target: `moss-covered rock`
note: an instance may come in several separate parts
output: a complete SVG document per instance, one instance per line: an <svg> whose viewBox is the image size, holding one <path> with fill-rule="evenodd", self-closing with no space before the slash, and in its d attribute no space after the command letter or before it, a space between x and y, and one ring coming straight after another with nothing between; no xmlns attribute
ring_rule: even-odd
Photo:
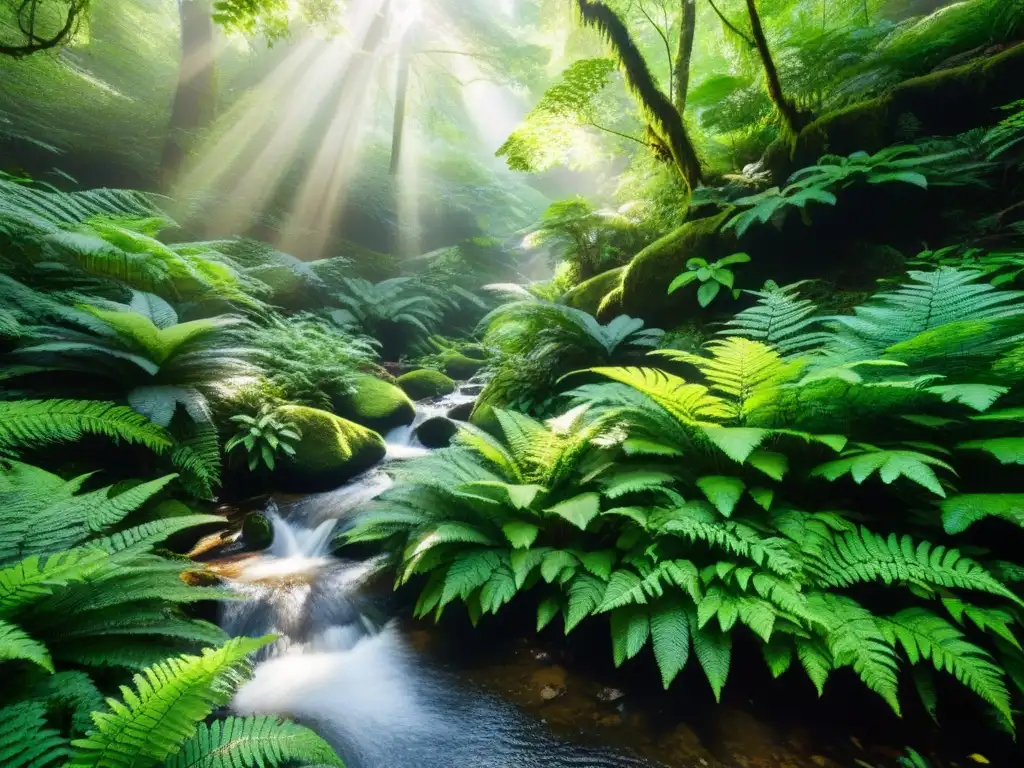
<svg viewBox="0 0 1024 768"><path fill-rule="evenodd" d="M486 360L487 353L485 348L479 344L472 343L459 346L457 351L461 354L475 360Z"/></svg>
<svg viewBox="0 0 1024 768"><path fill-rule="evenodd" d="M603 324L607 324L616 317L623 314L622 306L623 294L623 289L621 284L604 296L599 305L595 317Z"/></svg>
<svg viewBox="0 0 1024 768"><path fill-rule="evenodd" d="M824 153L845 155L858 151L874 152L901 141L901 127L912 117L920 133L926 136L949 136L996 122L1004 116L997 110L1003 105L1024 97L1024 44L1019 44L997 55L975 60L965 65L906 80L879 97L826 114L806 126L793 141L779 140L770 147L766 155L766 163L779 183L797 168L812 164Z"/></svg>
<svg viewBox="0 0 1024 768"><path fill-rule="evenodd" d="M268 548L271 544L273 539L273 530L270 521L261 513L255 512L250 514L244 519L242 527L242 534L245 545L251 550L260 550Z"/></svg>
<svg viewBox="0 0 1024 768"><path fill-rule="evenodd" d="M656 325L662 325L680 314L676 309L680 301L679 296L668 296L667 290L670 283L679 273L685 270L687 259L700 256L710 262L738 251L737 241L731 232L722 234L721 229L733 213L731 208L713 216L688 222L641 251L626 268L622 280L622 293L621 310L626 314L644 319Z"/></svg>
<svg viewBox="0 0 1024 768"><path fill-rule="evenodd" d="M333 405L337 414L356 423L382 433L394 428L411 423L415 418L415 407L407 394L398 387L373 376L361 375L356 380L354 393L334 398Z"/></svg>
<svg viewBox="0 0 1024 768"><path fill-rule="evenodd" d="M443 361L445 373L454 380L465 380L470 378L481 370L486 364L483 360L471 358L461 353L452 353L444 356Z"/></svg>
<svg viewBox="0 0 1024 768"><path fill-rule="evenodd" d="M301 429L302 439L295 447L296 453L292 461L280 464L275 473L275 482L280 489L296 492L314 492L330 490L382 460L386 453L386 444L378 433L328 412L303 406L287 405L280 409L281 414Z"/></svg>
<svg viewBox="0 0 1024 768"><path fill-rule="evenodd" d="M604 298L621 285L621 280L626 267L619 267L600 274L579 284L565 294L562 300L568 306L596 315Z"/></svg>
<svg viewBox="0 0 1024 768"><path fill-rule="evenodd" d="M443 373L430 369L422 369L409 372L398 377L397 382L399 387L413 400L419 400L446 395L454 392L456 386L454 381Z"/></svg>
<svg viewBox="0 0 1024 768"><path fill-rule="evenodd" d="M416 436L423 445L428 448L438 448L447 447L458 430L457 425L450 419L440 416L425 420L416 430Z"/></svg>

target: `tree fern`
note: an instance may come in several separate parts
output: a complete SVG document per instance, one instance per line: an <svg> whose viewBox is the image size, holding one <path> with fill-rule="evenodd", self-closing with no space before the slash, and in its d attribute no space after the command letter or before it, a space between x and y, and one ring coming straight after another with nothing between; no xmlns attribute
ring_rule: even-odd
<svg viewBox="0 0 1024 768"><path fill-rule="evenodd" d="M342 762L326 742L309 729L274 717L260 716L247 718L232 717L209 724L200 724L195 735L182 746L181 750L166 761L165 768L261 768L289 764L328 766L341 766Z"/></svg>
<svg viewBox="0 0 1024 768"><path fill-rule="evenodd" d="M234 638L217 650L204 650L201 656L182 656L170 659L147 669L134 677L135 688L122 687L123 702L113 699L107 701L110 711L94 713L95 729L81 739L73 741L75 751L68 768L125 768L162 761L179 751L183 743L193 737L199 723L216 708L227 703L239 678L247 669L249 654L270 642L272 637L256 638Z"/></svg>
<svg viewBox="0 0 1024 768"><path fill-rule="evenodd" d="M160 454L171 446L171 439L163 429L129 408L108 402L69 400L19 400L0 402L0 453L12 454L22 447L32 447L55 442L73 441L88 433L102 435L113 439L142 445Z"/></svg>

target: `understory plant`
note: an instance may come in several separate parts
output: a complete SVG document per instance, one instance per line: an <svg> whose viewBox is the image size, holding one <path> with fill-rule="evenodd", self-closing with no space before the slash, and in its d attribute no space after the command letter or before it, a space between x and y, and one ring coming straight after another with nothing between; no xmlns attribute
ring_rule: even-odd
<svg viewBox="0 0 1024 768"><path fill-rule="evenodd" d="M670 284L667 292L671 294L695 281L699 283L697 290L697 299L700 306L706 308L719 294L723 287L734 292L735 274L730 266L751 262L747 253L735 253L711 263L702 258L694 257L687 261L687 271L680 273Z"/></svg>
<svg viewBox="0 0 1024 768"><path fill-rule="evenodd" d="M395 555L399 585L426 574L416 612L438 616L452 602L463 602L474 621L520 598L536 604L538 629L560 616L567 635L583 621L608 620L614 659L620 665L650 645L666 688L695 656L717 699L728 680L733 654L755 646L775 677L799 666L821 694L830 675L848 669L899 714L912 687L926 711L938 717L938 695L956 682L970 690L1006 730L1014 730L1015 700L1024 694L1019 637L1021 569L1000 527L1020 526L1022 503L1015 467L1022 461L1018 383L1022 372L1004 364L1021 346L1022 297L984 283L976 272L942 269L911 273L909 283L876 296L847 316L822 317L792 288L767 291L699 354L665 350L650 366L590 368L609 382L584 384L569 395L572 410L545 423L497 409L498 437L463 427L454 447L404 469L396 485L350 535L354 541L379 540ZM986 517L989 535L964 533Z"/></svg>
<svg viewBox="0 0 1024 768"><path fill-rule="evenodd" d="M255 415L239 414L231 417L230 421L237 425L237 430L225 445L224 452L229 455L239 447L246 456L246 463L250 472L256 471L261 465L271 472L282 457L287 458L295 455L294 444L302 438L301 430L274 406L270 404L264 404Z"/></svg>

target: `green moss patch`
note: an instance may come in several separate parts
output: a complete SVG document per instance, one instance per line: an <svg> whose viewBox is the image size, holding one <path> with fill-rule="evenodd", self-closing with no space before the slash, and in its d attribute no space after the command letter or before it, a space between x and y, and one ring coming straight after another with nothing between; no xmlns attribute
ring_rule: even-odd
<svg viewBox="0 0 1024 768"><path fill-rule="evenodd" d="M446 395L454 392L456 386L453 380L441 372L429 369L424 369L409 372L397 378L397 385L413 400L419 400Z"/></svg>
<svg viewBox="0 0 1024 768"><path fill-rule="evenodd" d="M445 373L454 380L465 380L470 378L481 370L487 364L482 360L474 359L461 353L453 353L444 356L443 361Z"/></svg>
<svg viewBox="0 0 1024 768"><path fill-rule="evenodd" d="M732 214L731 208L713 216L688 222L641 251L627 267L623 275L621 310L626 314L644 319L663 328L667 320L679 315L678 306L682 300L679 296L666 294L669 284L680 272L685 271L687 259L701 257L711 262L738 250L735 237L731 233L723 234L721 228Z"/></svg>
<svg viewBox="0 0 1024 768"><path fill-rule="evenodd" d="M386 453L385 442L380 435L369 429L325 411L296 405L281 407L281 414L301 429L302 439L296 446L296 454L292 461L281 464L275 474L275 480L283 490L298 492L314 492L331 490L383 459Z"/></svg>
<svg viewBox="0 0 1024 768"><path fill-rule="evenodd" d="M245 517L242 527L242 533L245 544L249 549L256 550L266 549L271 545L273 538L273 533L270 521L262 513L252 513Z"/></svg>
<svg viewBox="0 0 1024 768"><path fill-rule="evenodd" d="M779 181L796 169L814 163L825 153L847 155L857 151L875 152L887 146L899 143L901 122L912 116L924 136L950 136L981 126L994 124L1002 117L999 108L1024 96L1024 43L994 56L975 60L963 66L943 70L902 82L880 97L825 114L804 128L792 143L781 140L770 146L765 160Z"/></svg>
<svg viewBox="0 0 1024 768"><path fill-rule="evenodd" d="M356 379L354 394L334 398L334 409L337 414L356 423L382 433L399 426L411 423L415 417L415 407L407 394L397 386L369 375L362 375Z"/></svg>
<svg viewBox="0 0 1024 768"><path fill-rule="evenodd" d="M619 287L626 267L619 267L598 275L579 284L565 294L562 300L566 305L596 315L604 298Z"/></svg>

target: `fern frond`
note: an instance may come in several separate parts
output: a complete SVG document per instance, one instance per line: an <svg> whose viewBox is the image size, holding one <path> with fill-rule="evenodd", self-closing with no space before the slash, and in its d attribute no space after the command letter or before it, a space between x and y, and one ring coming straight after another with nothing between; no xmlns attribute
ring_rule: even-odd
<svg viewBox="0 0 1024 768"><path fill-rule="evenodd" d="M25 701L0 709L0 759L6 768L47 768L63 764L71 753L67 740L54 728L48 724L46 716L46 703L39 701Z"/></svg>
<svg viewBox="0 0 1024 768"><path fill-rule="evenodd" d="M968 642L957 628L924 608L916 607L906 609L890 617L879 619L879 626L891 646L902 645L912 665L929 659L937 670L948 672L1004 715L1007 721L1012 722L1010 699L1001 670L982 649Z"/></svg>
<svg viewBox="0 0 1024 768"><path fill-rule="evenodd" d="M700 384L690 383L679 377L657 369L630 367L618 368L600 367L588 369L588 371L629 386L647 396L681 422L685 424L695 424L729 418L732 414L731 410L723 399L711 394L708 388Z"/></svg>
<svg viewBox="0 0 1024 768"><path fill-rule="evenodd" d="M328 743L309 729L274 717L259 716L246 718L231 717L208 724L200 724L196 733L177 753L166 761L165 768L269 768L296 763L321 766L343 766L342 762Z"/></svg>
<svg viewBox="0 0 1024 768"><path fill-rule="evenodd" d="M821 346L831 339L831 335L819 329L822 318L815 317L816 306L808 300L798 298L798 290L803 282L761 291L745 291L758 298L757 304L740 312L724 324L726 328L717 335L744 337L767 344L784 356L805 353Z"/></svg>
<svg viewBox="0 0 1024 768"><path fill-rule="evenodd" d="M272 637L257 638L234 638L217 650L204 650L202 656L183 656L166 660L134 676L135 690L122 686L123 702L108 698L109 711L94 713L95 729L83 738L73 741L75 751L68 768L132 768L142 762L159 762L178 752L184 742L192 738L199 724L217 707L227 703L240 676L246 674L249 655L272 641Z"/></svg>
<svg viewBox="0 0 1024 768"><path fill-rule="evenodd" d="M12 453L23 447L33 447L56 442L73 441L88 433L106 436L114 440L142 445L157 453L164 453L171 445L170 437L164 430L129 408L108 402L67 400L20 400L0 402L0 453Z"/></svg>
<svg viewBox="0 0 1024 768"><path fill-rule="evenodd" d="M1005 597L1019 604L1024 605L1013 593L991 575L978 563L961 555L959 551L925 541L915 543L909 535L898 537L894 532L885 537L862 527L859 531L839 534L812 552L811 563L821 585L843 587L867 581L881 581L887 584L907 582L976 590Z"/></svg>
<svg viewBox="0 0 1024 768"><path fill-rule="evenodd" d="M55 672L52 660L45 645L32 638L19 627L6 621L0 620L0 662L15 660L26 660L39 666L51 673Z"/></svg>

